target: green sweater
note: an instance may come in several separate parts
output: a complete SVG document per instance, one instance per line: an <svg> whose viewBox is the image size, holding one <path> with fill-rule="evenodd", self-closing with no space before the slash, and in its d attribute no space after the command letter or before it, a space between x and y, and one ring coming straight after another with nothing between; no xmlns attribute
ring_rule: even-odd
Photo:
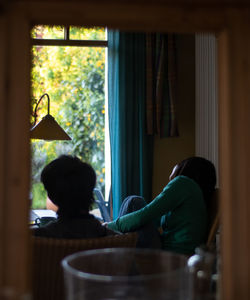
<svg viewBox="0 0 250 300"><path fill-rule="evenodd" d="M178 176L171 181L170 181L160 194L151 202L143 208L139 210L121 217L112 222L108 223L108 228L122 232L127 232L134 231L143 225L151 221L158 222L162 228L162 235L163 249L184 254L192 254L195 248L205 242L207 234L207 213L205 203L203 198L202 191L197 183L191 179L185 176Z"/></svg>

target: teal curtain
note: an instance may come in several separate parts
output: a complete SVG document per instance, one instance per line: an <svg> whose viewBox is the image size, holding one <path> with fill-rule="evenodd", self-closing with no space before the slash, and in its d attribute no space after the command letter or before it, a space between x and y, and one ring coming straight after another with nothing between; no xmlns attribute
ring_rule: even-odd
<svg viewBox="0 0 250 300"><path fill-rule="evenodd" d="M153 149L153 136L146 135L146 106L146 35L142 33L128 33L117 31L108 31L108 84L110 141L111 149L111 174L112 178L111 185L111 197L113 205L113 218L117 217L122 202L127 196L135 194L142 196L149 202L152 196L152 171Z"/></svg>

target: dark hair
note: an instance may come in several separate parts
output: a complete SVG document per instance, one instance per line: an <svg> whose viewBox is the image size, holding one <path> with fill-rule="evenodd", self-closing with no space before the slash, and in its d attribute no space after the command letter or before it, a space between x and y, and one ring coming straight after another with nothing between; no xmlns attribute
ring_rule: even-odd
<svg viewBox="0 0 250 300"><path fill-rule="evenodd" d="M194 180L200 187L203 193L204 198L207 205L208 206L209 205L209 201L215 189L216 181L216 171L214 166L212 162L204 158L200 157L190 157L178 163L178 164L175 169L174 176L172 177L175 177L179 175L183 175L188 177Z"/></svg>
<svg viewBox="0 0 250 300"><path fill-rule="evenodd" d="M94 170L89 164L82 162L79 158L68 155L62 155L45 166L41 174L41 180L48 194L48 196L53 203L58 206L58 216L66 216L73 217L81 214L81 211L89 211L90 208L94 201L93 192L96 182L96 175Z"/></svg>

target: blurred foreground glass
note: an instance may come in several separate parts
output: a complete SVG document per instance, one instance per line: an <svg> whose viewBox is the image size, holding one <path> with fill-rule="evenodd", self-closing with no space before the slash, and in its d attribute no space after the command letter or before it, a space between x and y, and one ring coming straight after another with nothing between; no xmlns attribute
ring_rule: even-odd
<svg viewBox="0 0 250 300"><path fill-rule="evenodd" d="M114 248L112 249L104 249L84 251L65 257L62 262L63 267L67 300L189 300L191 283L187 267L187 258L184 256L170 253L165 251L122 248Z"/></svg>

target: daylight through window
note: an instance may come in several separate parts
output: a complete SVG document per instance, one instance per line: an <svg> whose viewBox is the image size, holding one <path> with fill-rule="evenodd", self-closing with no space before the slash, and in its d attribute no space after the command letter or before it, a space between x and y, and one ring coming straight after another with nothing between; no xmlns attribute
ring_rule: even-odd
<svg viewBox="0 0 250 300"><path fill-rule="evenodd" d="M32 208L45 208L46 194L40 181L41 169L49 162L62 154L76 155L93 166L97 175L97 187L104 193L108 194L109 176L109 151L105 153L105 140L108 146L107 127L107 113L105 80L106 74L106 50L107 44L105 28L66 27L37 25L31 30L32 44L32 67L31 71L32 91L32 108L34 109L37 100L45 93L49 94L51 102L50 107L51 114L73 140L69 141L53 141L31 140L32 154L32 178L31 182L32 202ZM39 106L38 115L38 122L46 112L46 104Z"/></svg>

